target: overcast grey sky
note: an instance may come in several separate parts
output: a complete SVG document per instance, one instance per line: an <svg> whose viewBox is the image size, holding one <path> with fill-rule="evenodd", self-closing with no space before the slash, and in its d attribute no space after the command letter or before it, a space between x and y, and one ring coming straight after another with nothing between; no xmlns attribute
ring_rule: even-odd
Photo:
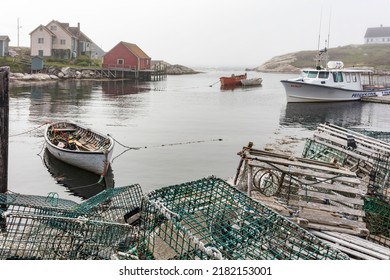
<svg viewBox="0 0 390 280"><path fill-rule="evenodd" d="M154 59L161 59L173 64L180 64L191 67L208 66L224 66L257 67L274 56L301 50L316 50L320 35L322 48L330 33L330 48L351 44L362 44L367 27L390 26L390 0L218 0L112 0L108 1L76 0L59 1L47 0L20 0L12 3L1 0L0 35L7 35L11 38L10 46L18 46L18 17L21 28L19 30L19 46L29 46L29 33L41 24L47 25L53 19L75 26L80 23L82 32L107 52L121 41L135 43Z"/></svg>

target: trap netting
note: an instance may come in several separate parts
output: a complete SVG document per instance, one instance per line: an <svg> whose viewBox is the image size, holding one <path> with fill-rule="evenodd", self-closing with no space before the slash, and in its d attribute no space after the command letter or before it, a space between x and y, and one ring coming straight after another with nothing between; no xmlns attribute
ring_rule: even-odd
<svg viewBox="0 0 390 280"><path fill-rule="evenodd" d="M89 199L79 204L72 201L63 199L53 196L45 197L16 194L1 194L0 199L0 259L110 259L122 252L127 252L136 246L138 240L139 230L136 223L141 203L142 193L139 184L125 187L108 189ZM133 225L126 223L130 218Z"/></svg>
<svg viewBox="0 0 390 280"><path fill-rule="evenodd" d="M227 259L231 260L248 259L348 259L348 256L324 243L308 232L220 179L212 177L164 188L152 192L145 197L142 204L142 222L144 233L140 239L139 252L144 258L151 259Z"/></svg>
<svg viewBox="0 0 390 280"><path fill-rule="evenodd" d="M386 247L390 248L390 204L382 199L374 197L370 197L365 199L364 209L366 214L367 227L370 231L369 239L382 245Z"/></svg>

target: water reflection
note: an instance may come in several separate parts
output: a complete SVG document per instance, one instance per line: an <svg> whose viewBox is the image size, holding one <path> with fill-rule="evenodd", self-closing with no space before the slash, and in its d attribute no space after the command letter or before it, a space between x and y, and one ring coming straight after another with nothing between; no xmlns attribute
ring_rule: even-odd
<svg viewBox="0 0 390 280"><path fill-rule="evenodd" d="M107 188L114 188L114 179L113 172L111 166L110 166L104 179L100 182L100 176L65 163L57 159L45 148L43 160L49 172L57 183L65 187L71 195L79 197L83 199L87 199L97 194Z"/></svg>
<svg viewBox="0 0 390 280"><path fill-rule="evenodd" d="M136 94L150 91L150 89L145 83L141 83L137 81L121 80L112 80L108 81L103 81L101 84L102 90L104 94L117 96L120 95Z"/></svg>
<svg viewBox="0 0 390 280"><path fill-rule="evenodd" d="M287 126L301 126L312 130L317 127L319 123L330 122L330 123L345 127L357 125L368 125L372 123L373 113L366 110L370 111L370 105L357 101L353 101L351 102L316 103L287 103L285 108L282 110L280 118L280 124Z"/></svg>

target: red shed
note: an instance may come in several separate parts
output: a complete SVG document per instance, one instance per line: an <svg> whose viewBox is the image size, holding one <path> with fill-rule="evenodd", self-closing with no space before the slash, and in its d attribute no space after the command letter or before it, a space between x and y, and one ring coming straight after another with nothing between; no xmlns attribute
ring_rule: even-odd
<svg viewBox="0 0 390 280"><path fill-rule="evenodd" d="M117 68L124 69L122 68L137 70L147 70L151 69L151 58L135 44L124 42L122 41L113 48L103 56L103 60L102 67L105 68Z"/></svg>

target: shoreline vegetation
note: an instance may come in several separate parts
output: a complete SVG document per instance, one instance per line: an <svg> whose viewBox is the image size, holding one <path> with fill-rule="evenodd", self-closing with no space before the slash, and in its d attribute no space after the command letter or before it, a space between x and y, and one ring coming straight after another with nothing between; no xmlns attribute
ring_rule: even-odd
<svg viewBox="0 0 390 280"><path fill-rule="evenodd" d="M26 61L30 60L29 52L29 48L21 47L10 47L14 55L11 60L0 59L0 65L10 66L10 82L16 82L20 83L36 81L54 81L66 79L108 79L100 75L99 69L99 62L93 61L89 61L91 67L87 67L86 61L82 60L80 66L76 65L78 61L63 65L56 65L55 63L45 62L45 69L44 73L28 73L28 71L16 71L21 69L20 64L24 64L24 70L30 66ZM329 49L330 60L341 60L347 68L353 67L366 68L374 70L379 73L390 73L390 44L365 44L361 45L350 45ZM312 67L315 63L314 58L318 51L309 50L311 51L301 51L275 56L258 67L252 68L246 68L245 71L251 71L269 73L299 73L301 68ZM173 65L163 61L156 61L156 65L166 67L166 75L185 75L203 73L177 63Z"/></svg>

